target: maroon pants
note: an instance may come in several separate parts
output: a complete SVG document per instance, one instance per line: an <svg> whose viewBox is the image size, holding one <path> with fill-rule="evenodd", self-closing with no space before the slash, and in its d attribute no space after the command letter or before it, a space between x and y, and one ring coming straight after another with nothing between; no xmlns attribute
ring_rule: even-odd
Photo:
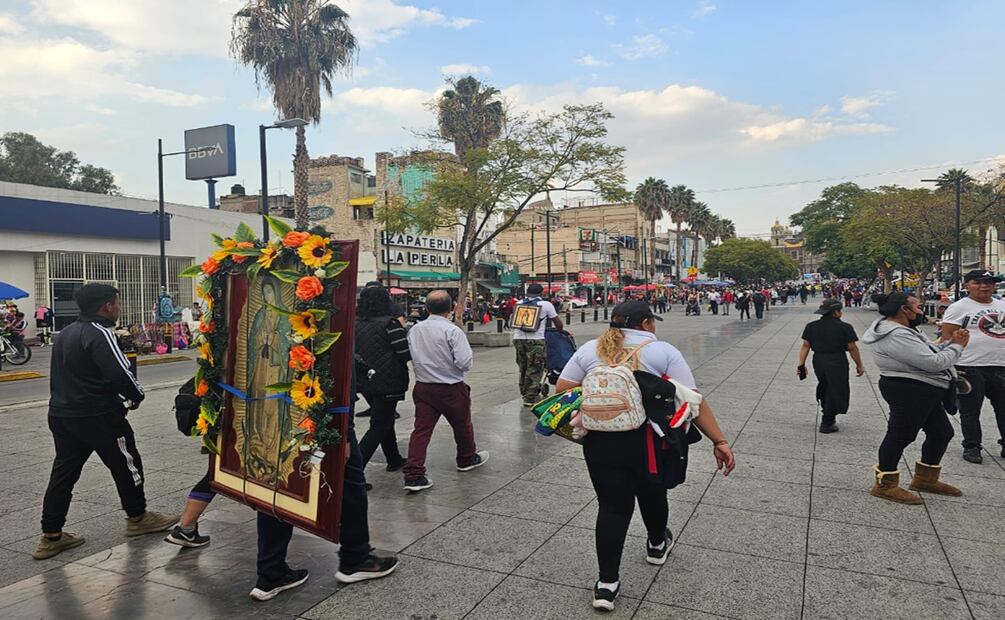
<svg viewBox="0 0 1005 620"><path fill-rule="evenodd" d="M470 387L464 382L453 384L437 384L416 382L412 393L415 406L415 425L409 441L407 461L403 469L404 479L409 480L424 476L426 472L425 463L428 445L435 427L441 415L446 419L452 428L457 448L457 464L462 467L471 463L476 451L471 415Z"/></svg>

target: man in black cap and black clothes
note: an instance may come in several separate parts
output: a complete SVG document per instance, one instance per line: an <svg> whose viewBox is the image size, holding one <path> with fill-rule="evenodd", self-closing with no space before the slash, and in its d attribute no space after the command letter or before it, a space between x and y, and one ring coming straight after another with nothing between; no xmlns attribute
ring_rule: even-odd
<svg viewBox="0 0 1005 620"><path fill-rule="evenodd" d="M969 271L963 278L969 296L956 301L947 308L943 316L941 331L942 338L947 341L960 327L968 327L971 338L956 366L971 384L970 393L960 393L958 399L962 434L963 459L979 465L982 461L982 433L980 414L985 398L991 401L1000 435L1001 454L1005 458L1005 301L994 299L995 285L1003 278L985 269Z"/></svg>
<svg viewBox="0 0 1005 620"><path fill-rule="evenodd" d="M815 313L822 315L820 319L807 324L802 335L803 340L796 373L802 381L807 375L805 364L810 350L813 349L813 368L818 381L816 396L822 407L822 417L819 429L821 433L837 433L836 415L847 413L850 397L848 353L856 363L856 376L862 376L865 372L857 342L858 338L852 326L840 320L842 316L842 302L837 299L825 299Z"/></svg>

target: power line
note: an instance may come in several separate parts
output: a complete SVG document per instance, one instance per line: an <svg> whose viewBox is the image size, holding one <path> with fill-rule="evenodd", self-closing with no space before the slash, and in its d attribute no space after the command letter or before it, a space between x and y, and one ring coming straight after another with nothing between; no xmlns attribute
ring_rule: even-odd
<svg viewBox="0 0 1005 620"><path fill-rule="evenodd" d="M840 176L826 177L806 180L755 185L699 190L695 190L695 194L729 192L772 188L812 184L860 178L874 177L944 168L948 165L961 166L971 165L1000 160L1000 157L991 157L967 162L958 162L898 169L878 172L872 172Z"/></svg>

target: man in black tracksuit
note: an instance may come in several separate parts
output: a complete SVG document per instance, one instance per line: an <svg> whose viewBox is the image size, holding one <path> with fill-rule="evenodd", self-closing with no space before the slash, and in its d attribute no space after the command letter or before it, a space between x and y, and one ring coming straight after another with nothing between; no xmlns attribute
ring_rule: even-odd
<svg viewBox="0 0 1005 620"><path fill-rule="evenodd" d="M111 329L119 318L120 309L117 289L109 285L92 283L82 286L74 296L81 313L77 321L62 330L56 339L51 358L48 424L55 443L55 456L48 486L43 500L42 537L33 558L45 559L84 543L84 538L62 531L72 496L72 491L85 463L95 452L112 474L123 508L127 515L126 536L135 536L167 530L178 521L178 516L167 516L146 510L142 462L136 446L133 432L126 418L127 409L136 409L144 397L144 392L129 369L129 363L119 348Z"/></svg>

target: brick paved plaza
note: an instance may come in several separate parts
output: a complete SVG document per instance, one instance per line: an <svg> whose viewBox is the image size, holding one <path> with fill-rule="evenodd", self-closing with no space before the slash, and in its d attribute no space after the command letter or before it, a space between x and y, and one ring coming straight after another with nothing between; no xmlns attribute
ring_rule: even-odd
<svg viewBox="0 0 1005 620"><path fill-rule="evenodd" d="M480 448L492 451L489 464L469 474L455 472L449 427L439 427L430 450L431 490L411 496L402 491L400 474L387 474L378 456L369 466L371 536L376 547L401 554L399 571L385 580L336 587L337 547L298 531L291 546L289 564L311 570L309 583L268 603L252 603L247 594L255 582L255 513L222 497L213 502L200 524L213 543L200 550L179 549L155 536L125 540L125 522L108 472L93 456L77 486L67 529L88 538L85 545L47 561L33 561L42 496L53 452L43 407L0 410L0 498L0 618L308 618L312 619L591 618L590 592L596 573L592 528L597 506L581 455L574 444L533 434L531 416L520 407L512 348L476 350L476 368L469 378L475 402L474 424ZM886 424L870 350L863 346L868 375L852 380L852 408L833 435L817 434L812 381L796 382L794 368L802 326L814 316L810 305L773 308L763 323L739 323L735 316L685 318L679 306L660 326L660 336L682 349L736 451L737 469L728 479L715 474L708 441L694 447L687 483L671 492L671 527L679 542L663 568L645 564L642 519L633 522L622 566L622 594L614 618L947 618L1005 618L1005 462L993 452L981 466L963 462L955 439L945 459L945 479L963 489L963 498L925 497L924 506L895 505L869 496L870 472ZM180 512L187 491L206 468L196 442L178 434L169 408L174 390L158 389L132 417L143 457L150 508ZM412 407L406 400L397 430L403 450L412 424ZM861 335L874 313L854 309L845 316ZM600 333L600 324L573 325L580 343ZM909 448L903 467L910 468L921 450L917 444ZM993 422L985 420L986 445L994 445Z"/></svg>

